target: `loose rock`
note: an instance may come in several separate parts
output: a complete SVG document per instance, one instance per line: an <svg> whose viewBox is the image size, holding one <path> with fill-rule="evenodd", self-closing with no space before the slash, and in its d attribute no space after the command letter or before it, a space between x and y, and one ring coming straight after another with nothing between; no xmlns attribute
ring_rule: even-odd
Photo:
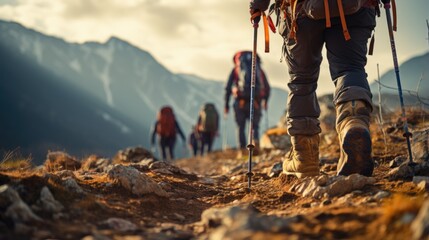
<svg viewBox="0 0 429 240"><path fill-rule="evenodd" d="M140 172L134 168L121 165L116 165L113 169L108 172L108 177L113 180L118 182L125 188L131 191L133 194L140 195L151 193L153 193L159 196L166 197L170 195L165 191L155 182L144 174Z"/></svg>

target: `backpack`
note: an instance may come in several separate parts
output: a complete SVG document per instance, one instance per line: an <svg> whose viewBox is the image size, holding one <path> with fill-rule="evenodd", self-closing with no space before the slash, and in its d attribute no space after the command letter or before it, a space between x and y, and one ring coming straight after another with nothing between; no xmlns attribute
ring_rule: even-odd
<svg viewBox="0 0 429 240"><path fill-rule="evenodd" d="M169 106L163 106L158 113L157 119L158 123L156 128L156 132L162 137L172 137L176 135L176 122L174 114L172 108Z"/></svg>
<svg viewBox="0 0 429 240"><path fill-rule="evenodd" d="M218 113L213 103L206 103L202 108L199 115L200 116L199 131L206 132L216 132L218 127Z"/></svg>
<svg viewBox="0 0 429 240"><path fill-rule="evenodd" d="M298 16L304 14L310 18L318 20L321 19L325 19L326 28L331 28L331 17L340 17L344 37L346 41L351 39L347 26L345 15L349 15L355 13L364 6L375 6L377 16L380 16L380 9L378 4L379 0L303 0L276 0L271 6L268 14L269 16L275 11L277 16L276 24L279 28L279 33L284 36L287 28L290 29L288 36L291 39L296 39L296 35L297 27L296 20ZM373 37L371 40L370 48L372 48L374 43ZM273 23L270 17L269 17L269 22ZM396 19L396 14L394 14L394 19ZM370 50L370 55L372 54L372 50ZM282 20L278 21L281 16Z"/></svg>
<svg viewBox="0 0 429 240"><path fill-rule="evenodd" d="M252 51L241 51L234 54L233 60L235 65L234 74L235 75L232 90L234 95L238 98L243 99L250 100L251 92L251 85L252 63ZM256 64L256 75L255 84L254 99L262 99L266 94L268 87L269 86L265 86L266 81L265 79L265 75L262 70L260 64L260 59L257 55Z"/></svg>

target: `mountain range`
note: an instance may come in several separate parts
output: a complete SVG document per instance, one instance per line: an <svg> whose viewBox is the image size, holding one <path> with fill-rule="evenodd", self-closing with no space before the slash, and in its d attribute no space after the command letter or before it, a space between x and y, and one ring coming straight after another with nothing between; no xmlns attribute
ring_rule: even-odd
<svg viewBox="0 0 429 240"><path fill-rule="evenodd" d="M111 156L121 149L131 146L151 147L150 135L158 110L164 105L172 106L182 130L188 135L204 102L213 102L221 114L224 106L223 94L225 82L205 79L194 75L172 73L148 52L116 37L112 37L104 43L95 42L71 43L59 38L46 35L25 27L18 23L0 20L0 110L0 152L19 151L26 155L31 154L36 163L42 163L48 151L63 150L75 155L81 156L92 154ZM426 72L429 67L429 53L412 58L400 65L400 72L406 105L417 105L422 100L429 102L429 86ZM276 124L284 113L287 92L279 88L273 88L269 104L269 116L265 115L261 122L261 131ZM380 76L380 80L383 85L381 89L383 107L391 109L399 106L395 73L393 69ZM235 147L235 124L232 114L225 118L221 119L220 136L216 139L214 148L220 148L224 140L230 146ZM371 86L374 102L378 102L378 83L374 82ZM180 140L175 152L180 157L186 156L187 152L180 148ZM418 86L420 101L415 95ZM411 95L408 90L414 89Z"/></svg>
<svg viewBox="0 0 429 240"><path fill-rule="evenodd" d="M411 58L401 64L398 68L404 102L404 106L422 106L429 107L429 71L428 73L429 65L429 51L427 53ZM380 85L380 91L378 82L374 82L370 85L373 96L373 102L378 103L379 90L382 95L381 105L388 110L392 110L400 106L398 87L395 69L391 69L385 73L380 78L381 87Z"/></svg>
<svg viewBox="0 0 429 240"><path fill-rule="evenodd" d="M187 134L196 121L200 107L206 102L213 102L222 115L224 105L223 96L224 82L204 79L198 76L173 73L167 69L148 52L116 37L112 37L106 43L90 42L80 44L67 42L62 39L46 35L25 27L18 23L0 20L0 108L2 112L0 119L0 148L5 152L17 149L24 154L32 154L36 163L42 163L48 151L63 150L75 155L81 156L92 154L111 156L119 150L129 146L142 146L150 149L151 128L155 121L158 109L164 105L172 106L182 130ZM261 123L261 129L275 125L284 111L287 92L278 88L273 88L270 100L270 114ZM221 121L221 133L226 132L228 145L235 146L235 125L232 114L225 121ZM219 148L224 137L220 136L215 142L215 148ZM186 151L179 151L180 142L176 150L179 156L184 156Z"/></svg>

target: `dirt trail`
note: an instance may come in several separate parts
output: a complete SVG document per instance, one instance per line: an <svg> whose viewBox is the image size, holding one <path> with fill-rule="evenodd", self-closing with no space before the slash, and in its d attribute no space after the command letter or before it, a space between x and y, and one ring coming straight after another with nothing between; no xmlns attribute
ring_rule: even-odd
<svg viewBox="0 0 429 240"><path fill-rule="evenodd" d="M0 239L120 239L124 238L135 239L282 239L410 239L413 234L411 225L424 201L429 198L427 192L409 179L390 180L389 175L391 160L406 154L399 131L393 128L388 139L389 152L384 151L384 140L376 133L373 138L376 167L373 175L375 182L343 195L331 197L324 196L320 198L305 197L291 190L292 186L299 184L301 180L283 175L269 177L274 165L281 162L286 151L274 150L266 150L254 158L252 185L251 191L247 191L247 156L236 158L237 152L233 150L223 151L216 151L203 157L183 159L170 163L155 166L153 162L142 161L138 163L121 162L128 169L134 169L148 177L169 194L167 198L153 193L143 194L136 194L109 175L114 164L108 164L104 170L94 168L56 171L47 172L44 168L33 168L24 170L10 169L0 171L0 186L11 186L18 194L22 200L42 220L32 221L6 214L11 207L4 198L4 190L0 190ZM322 140L321 155L326 156L321 168L325 175L335 176L335 160L339 157L334 138L330 143ZM64 206L60 211L55 212L44 210L41 201L41 192L44 186L48 187L54 198ZM208 209L228 209L230 215L220 215L225 220L217 223L215 217L207 219L201 215ZM238 206L243 209L240 216L234 215L232 209ZM72 178L77 184L79 188L71 188L66 184ZM372 125L372 132L378 132L377 125ZM272 226L262 225L265 221ZM233 219L230 223L225 219Z"/></svg>

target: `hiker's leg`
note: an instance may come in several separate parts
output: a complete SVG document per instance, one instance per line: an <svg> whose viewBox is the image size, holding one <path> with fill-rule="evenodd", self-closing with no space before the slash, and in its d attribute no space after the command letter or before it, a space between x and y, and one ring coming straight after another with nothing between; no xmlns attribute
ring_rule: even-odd
<svg viewBox="0 0 429 240"><path fill-rule="evenodd" d="M367 75L364 68L367 61L367 43L375 24L375 14L374 10L368 9L362 9L358 13L348 16L347 21L351 39L345 42L340 25L336 24L333 28L326 31L326 39L327 55L330 65L330 71L336 87L334 98L337 113L336 128L339 137L340 147L340 156L337 168L337 174L342 175L348 175L357 173L368 176L372 175L374 164L371 154L372 148L371 139L369 130L370 114L372 110L372 96L367 79Z"/></svg>
<svg viewBox="0 0 429 240"><path fill-rule="evenodd" d="M165 160L167 159L166 150L168 146L167 143L167 139L163 137L161 137L160 140L160 146L162 155L162 159Z"/></svg>
<svg viewBox="0 0 429 240"><path fill-rule="evenodd" d="M214 141L215 135L215 133L210 132L206 133L208 134L208 150L206 151L211 152L212 150L212 146Z"/></svg>
<svg viewBox="0 0 429 240"><path fill-rule="evenodd" d="M285 37L285 56L288 66L290 78L288 85L290 91L288 97L287 110L288 108L287 119L287 127L290 135L313 135L321 133L320 124L318 118L320 115L320 110L316 94L317 84L322 56L321 52L324 44L323 33L325 27L325 21L316 21L303 17L297 19L298 30L296 34L297 41Z"/></svg>
<svg viewBox="0 0 429 240"><path fill-rule="evenodd" d="M194 157L197 156L198 150L198 141L199 140L195 139L192 141L192 145L193 155Z"/></svg>
<svg viewBox="0 0 429 240"><path fill-rule="evenodd" d="M242 149L245 149L246 147L245 128L246 124L246 119L245 106L239 103L239 101L235 101L234 106L235 115L235 119L237 126L237 131L238 147Z"/></svg>
<svg viewBox="0 0 429 240"><path fill-rule="evenodd" d="M304 17L297 19L297 31L296 40L285 38L285 54L289 69L290 80L288 86L290 91L288 97L287 127L291 138L292 147L284 159L283 166L283 172L288 175L293 175L299 178L310 176L314 176L319 174L319 137L318 135L321 131L319 120L320 110L316 94L317 84L322 56L321 52L324 44L323 32L325 28L325 22L312 20L308 18Z"/></svg>
<svg viewBox="0 0 429 240"><path fill-rule="evenodd" d="M372 102L372 96L367 79L367 75L365 71L365 66L367 62L367 43L375 24L375 13L374 9L364 8L357 13L346 17L348 28L351 38L349 41L345 41L340 24L334 21L332 28L326 30L326 41L327 57L329 64L331 76L336 88L334 96L334 104L336 105L340 103L355 100L362 100L371 106Z"/></svg>
<svg viewBox="0 0 429 240"><path fill-rule="evenodd" d="M207 144L207 136L206 132L202 132L200 133L201 135L201 144L200 153L202 157L204 154L205 148Z"/></svg>
<svg viewBox="0 0 429 240"><path fill-rule="evenodd" d="M174 152L175 142L176 138L174 137L170 137L172 138L168 138L168 142L169 156L170 156L169 160L174 160Z"/></svg>
<svg viewBox="0 0 429 240"><path fill-rule="evenodd" d="M193 147L193 151L194 155L193 154L194 157L197 156L198 151L198 147L194 145Z"/></svg>

